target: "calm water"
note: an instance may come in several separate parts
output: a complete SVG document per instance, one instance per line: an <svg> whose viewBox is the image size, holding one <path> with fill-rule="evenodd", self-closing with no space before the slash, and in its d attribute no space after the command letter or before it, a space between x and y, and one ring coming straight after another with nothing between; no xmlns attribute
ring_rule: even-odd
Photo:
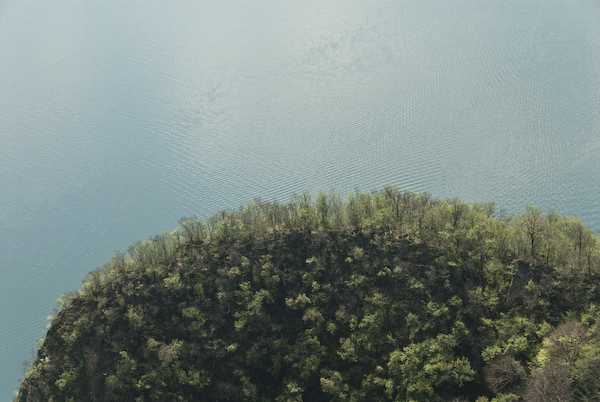
<svg viewBox="0 0 600 402"><path fill-rule="evenodd" d="M592 228L600 230L600 3L596 0L567 1L533 0L486 2L477 0L385 1L186 1L0 0L0 349L0 402L9 401L18 385L22 361L29 359L60 294L78 288L85 273L107 262L115 250L174 227L182 215L208 216L220 209L233 208L254 197L286 201L293 192L376 190L387 184L471 202L494 200L511 214L529 204L579 217Z"/></svg>

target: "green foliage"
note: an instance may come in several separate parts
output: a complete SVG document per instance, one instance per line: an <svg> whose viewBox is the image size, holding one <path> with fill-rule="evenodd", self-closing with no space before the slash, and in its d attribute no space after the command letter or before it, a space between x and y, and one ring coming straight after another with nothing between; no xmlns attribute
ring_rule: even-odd
<svg viewBox="0 0 600 402"><path fill-rule="evenodd" d="M380 192L354 192L345 201L337 194L296 194L289 203L251 201L234 211L223 211L207 219L184 218L176 230L137 243L85 278L81 290L59 298L59 309L22 384L17 401L77 400L114 401L212 400L217 401L410 401L461 400L463 394L476 401L551 400L544 389L577 401L600 401L600 333L597 278L600 265L599 239L578 220L530 207L516 216L496 220L494 203L468 205L458 200L437 200L428 195L386 187Z"/></svg>
<svg viewBox="0 0 600 402"><path fill-rule="evenodd" d="M495 396L497 397L492 398L491 402L512 402L519 401L521 398L517 395L510 393L512 394L506 394L500 393Z"/></svg>
<svg viewBox="0 0 600 402"><path fill-rule="evenodd" d="M392 383L396 390L388 386L388 395L396 395L396 400L435 400L437 391L448 383L462 387L465 382L472 381L475 377L476 373L471 367L469 360L465 357L455 357L455 350L461 337L467 334L464 324L458 321L450 334L440 334L433 338L429 338L422 342L410 344L401 350L397 350L391 353L388 365L391 374L396 378Z"/></svg>
<svg viewBox="0 0 600 402"><path fill-rule="evenodd" d="M535 397L539 399L560 397L580 401L600 401L600 387L598 380L600 373L600 337L597 330L591 330L574 318L559 326L543 341L542 347L533 363L532 379L526 391L527 395L540 395Z"/></svg>

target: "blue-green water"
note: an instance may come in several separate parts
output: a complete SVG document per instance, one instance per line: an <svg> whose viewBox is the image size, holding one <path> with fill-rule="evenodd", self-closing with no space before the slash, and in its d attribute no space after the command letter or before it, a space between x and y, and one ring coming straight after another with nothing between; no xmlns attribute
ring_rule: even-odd
<svg viewBox="0 0 600 402"><path fill-rule="evenodd" d="M528 204L579 217L593 229L600 229L600 2L589 0L566 1L530 0L488 2L476 0L214 1L0 0L0 383L0 402L9 401L18 385L22 361L29 359L60 294L76 289L87 272L107 262L115 250L174 227L181 216L206 216L256 197L286 201L293 192L371 190L387 184L471 202L493 200L511 214Z"/></svg>

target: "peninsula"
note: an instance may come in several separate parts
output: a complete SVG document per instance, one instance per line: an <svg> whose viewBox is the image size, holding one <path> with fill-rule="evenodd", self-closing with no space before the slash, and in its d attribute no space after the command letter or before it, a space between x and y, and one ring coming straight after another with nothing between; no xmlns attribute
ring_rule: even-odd
<svg viewBox="0 0 600 402"><path fill-rule="evenodd" d="M251 201L234 211L223 211L207 219L185 218L175 230L132 245L126 253L117 252L111 262L87 275L81 289L60 298L56 313L14 401L275 401L478 401L600 401L600 241L580 220L528 206L516 216L498 215L494 203L467 204L458 200L437 200L428 195L386 187L376 192L354 192L345 200L334 194L298 194L287 203Z"/></svg>

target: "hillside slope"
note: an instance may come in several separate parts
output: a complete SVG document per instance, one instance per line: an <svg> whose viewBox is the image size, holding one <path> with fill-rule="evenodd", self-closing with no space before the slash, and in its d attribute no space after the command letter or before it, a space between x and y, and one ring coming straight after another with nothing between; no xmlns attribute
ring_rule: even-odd
<svg viewBox="0 0 600 402"><path fill-rule="evenodd" d="M296 195L289 204L250 202L234 212L222 212L206 221L185 218L177 230L131 246L127 254L119 253L103 269L91 272L81 290L60 299L61 305L20 388L16 401L339 401L532 400L599 400L600 346L597 278L600 258L597 237L578 220L530 208L515 217L496 218L493 203L469 205L385 187L381 192L352 194L345 202L335 195L319 195L315 201L307 194Z"/></svg>

